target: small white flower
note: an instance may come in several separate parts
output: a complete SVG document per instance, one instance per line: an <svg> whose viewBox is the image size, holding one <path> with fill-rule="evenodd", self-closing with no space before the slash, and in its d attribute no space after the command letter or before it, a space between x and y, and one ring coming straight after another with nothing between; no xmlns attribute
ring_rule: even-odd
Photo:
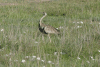
<svg viewBox="0 0 100 67"><path fill-rule="evenodd" d="M23 60L22 59L22 63L25 63L27 61Z"/></svg>
<svg viewBox="0 0 100 67"><path fill-rule="evenodd" d="M25 31L22 33L27 33Z"/></svg>
<svg viewBox="0 0 100 67"><path fill-rule="evenodd" d="M82 20L80 23L83 24Z"/></svg>
<svg viewBox="0 0 100 67"><path fill-rule="evenodd" d="M36 58L36 56L31 56L34 58Z"/></svg>
<svg viewBox="0 0 100 67"><path fill-rule="evenodd" d="M37 57L37 60L40 60L40 57Z"/></svg>
<svg viewBox="0 0 100 67"><path fill-rule="evenodd" d="M1 29L1 31L4 31L4 29Z"/></svg>
<svg viewBox="0 0 100 67"><path fill-rule="evenodd" d="M48 63L52 63L52 61L48 61Z"/></svg>
<svg viewBox="0 0 100 67"><path fill-rule="evenodd" d="M77 28L81 28L83 26L77 26Z"/></svg>
<svg viewBox="0 0 100 67"><path fill-rule="evenodd" d="M97 51L100 52L100 50Z"/></svg>
<svg viewBox="0 0 100 67"><path fill-rule="evenodd" d="M93 59L92 55L91 57L90 55L91 59Z"/></svg>
<svg viewBox="0 0 100 67"><path fill-rule="evenodd" d="M54 55L57 55L57 52L54 52Z"/></svg>
<svg viewBox="0 0 100 67"><path fill-rule="evenodd" d="M63 54L61 51L60 54Z"/></svg>
<svg viewBox="0 0 100 67"><path fill-rule="evenodd" d="M6 56L9 56L7 53Z"/></svg>
<svg viewBox="0 0 100 67"><path fill-rule="evenodd" d="M8 60L11 61L11 58Z"/></svg>
<svg viewBox="0 0 100 67"><path fill-rule="evenodd" d="M39 43L37 41L34 43Z"/></svg>
<svg viewBox="0 0 100 67"><path fill-rule="evenodd" d="M75 23L74 21L73 23Z"/></svg>
<svg viewBox="0 0 100 67"><path fill-rule="evenodd" d="M92 58L94 57L90 56L91 59L94 60L96 60Z"/></svg>
<svg viewBox="0 0 100 67"><path fill-rule="evenodd" d="M77 26L77 28L80 28L80 26Z"/></svg>
<svg viewBox="0 0 100 67"><path fill-rule="evenodd" d="M77 23L79 23L78 21Z"/></svg>
<svg viewBox="0 0 100 67"><path fill-rule="evenodd" d="M77 57L77 59L80 59L80 57Z"/></svg>
<svg viewBox="0 0 100 67"><path fill-rule="evenodd" d="M40 60L43 62L44 62L44 60Z"/></svg>
<svg viewBox="0 0 100 67"><path fill-rule="evenodd" d="M91 62L87 61L85 62L89 63Z"/></svg>
<svg viewBox="0 0 100 67"><path fill-rule="evenodd" d="M44 65L43 67L45 67Z"/></svg>
<svg viewBox="0 0 100 67"><path fill-rule="evenodd" d="M29 58L29 56L24 57L27 58Z"/></svg>
<svg viewBox="0 0 100 67"><path fill-rule="evenodd" d="M58 29L57 27L56 29Z"/></svg>

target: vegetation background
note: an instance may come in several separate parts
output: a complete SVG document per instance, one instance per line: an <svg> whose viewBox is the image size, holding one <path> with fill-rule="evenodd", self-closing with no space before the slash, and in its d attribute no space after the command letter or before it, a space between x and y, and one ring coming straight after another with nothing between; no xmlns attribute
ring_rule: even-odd
<svg viewBox="0 0 100 67"><path fill-rule="evenodd" d="M100 0L0 0L0 67L100 67ZM60 37L52 34L51 37L52 42L50 44L48 36L46 35L44 35L44 41L42 40L42 36L43 34L40 33L38 29L38 26L40 18L43 16L42 12L46 12L48 15L43 19L43 23L48 24L56 28L60 29L61 33Z"/></svg>

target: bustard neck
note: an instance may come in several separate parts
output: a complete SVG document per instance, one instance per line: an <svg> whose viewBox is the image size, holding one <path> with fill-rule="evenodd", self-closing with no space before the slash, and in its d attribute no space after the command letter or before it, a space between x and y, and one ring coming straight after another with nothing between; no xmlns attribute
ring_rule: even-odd
<svg viewBox="0 0 100 67"><path fill-rule="evenodd" d="M46 12L45 14L40 20L40 26L43 24L41 23L43 18L48 14Z"/></svg>

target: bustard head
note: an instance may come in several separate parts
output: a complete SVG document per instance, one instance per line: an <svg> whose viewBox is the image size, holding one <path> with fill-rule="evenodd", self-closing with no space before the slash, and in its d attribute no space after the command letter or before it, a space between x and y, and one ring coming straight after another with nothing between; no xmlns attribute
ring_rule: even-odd
<svg viewBox="0 0 100 67"><path fill-rule="evenodd" d="M45 12L43 12L43 15L46 16L48 14Z"/></svg>

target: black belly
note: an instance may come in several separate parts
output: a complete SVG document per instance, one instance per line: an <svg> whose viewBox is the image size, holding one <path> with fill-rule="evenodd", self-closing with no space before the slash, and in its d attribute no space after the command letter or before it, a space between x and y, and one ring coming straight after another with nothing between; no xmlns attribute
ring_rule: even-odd
<svg viewBox="0 0 100 67"><path fill-rule="evenodd" d="M44 33L45 34L49 34L45 32L44 28L41 27L39 23L39 28L40 32Z"/></svg>

